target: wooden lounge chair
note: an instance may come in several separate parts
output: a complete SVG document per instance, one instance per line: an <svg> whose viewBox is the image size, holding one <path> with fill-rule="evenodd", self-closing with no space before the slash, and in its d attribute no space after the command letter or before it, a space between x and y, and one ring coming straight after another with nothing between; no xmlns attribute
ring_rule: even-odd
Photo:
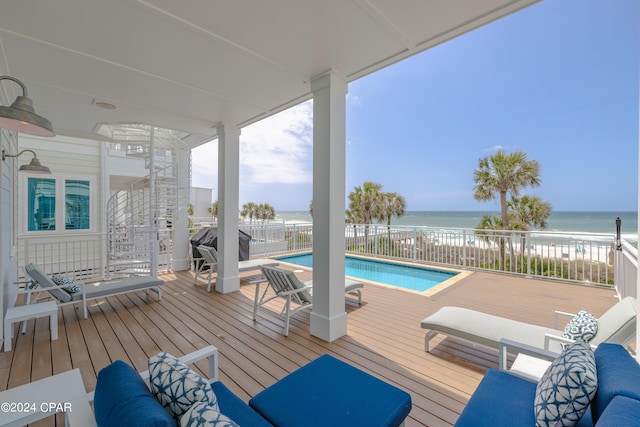
<svg viewBox="0 0 640 427"><path fill-rule="evenodd" d="M103 297L143 290L147 291L152 290L157 293L158 300L161 300L161 288L164 284L164 281L150 276L137 276L101 282L85 284L80 284L80 292L70 293L65 290L70 285L58 285L51 280L39 267L31 263L24 267L25 272L29 276L36 287L27 287L29 296L33 293L41 291L48 293L59 305L82 303L84 311L84 318L88 318L87 301Z"/></svg>
<svg viewBox="0 0 640 427"><path fill-rule="evenodd" d="M217 268L217 252L215 248L210 246L201 245L197 247L202 257L199 261L203 261L199 265L196 264L195 280L197 281L198 276L202 274L208 267L207 286L207 292L210 292L211 286L212 274ZM258 269L262 266L276 266L280 264L276 261L268 258L258 258L243 261L239 261L238 266L239 272L249 271Z"/></svg>
<svg viewBox="0 0 640 427"><path fill-rule="evenodd" d="M549 328L517 321L476 311L463 308L446 306L424 319L421 323L422 328L429 329L425 337L425 351L429 352L429 341L438 334L443 334L463 339L497 349L502 338L558 353L562 351L562 343L572 342L563 337L563 331L559 329L558 320L560 316L571 316L575 314L556 311L554 328ZM636 302L634 298L628 297L617 303L599 318L597 332L590 341L592 347L604 342L626 345L635 337L636 325Z"/></svg>
<svg viewBox="0 0 640 427"><path fill-rule="evenodd" d="M272 312L285 319L284 331L284 335L288 337L290 316L301 310L312 308L312 281L302 282L298 279L294 272L274 267L264 266L260 266L265 280L255 282L256 286L254 302L253 321L257 321L257 312L258 308L262 308ZM359 306L362 302L361 290L363 287L363 283L345 278L345 293L350 294L357 295ZM281 298L285 299L285 305L279 313L264 307L265 304L276 298ZM260 283L267 281L267 286L260 295ZM298 306L292 309L291 304L292 302ZM268 295L270 287L274 293Z"/></svg>

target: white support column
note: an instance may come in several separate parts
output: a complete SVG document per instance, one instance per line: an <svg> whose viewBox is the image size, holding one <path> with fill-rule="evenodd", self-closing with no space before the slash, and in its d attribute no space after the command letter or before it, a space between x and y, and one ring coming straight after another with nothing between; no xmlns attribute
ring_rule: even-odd
<svg viewBox="0 0 640 427"><path fill-rule="evenodd" d="M239 145L240 129L234 126L225 125L217 127L218 141L218 200L219 204L218 227L218 240L217 244L218 252L217 278L215 286L216 291L223 293L229 293L240 289L238 265L239 258L238 225L239 185Z"/></svg>
<svg viewBox="0 0 640 427"><path fill-rule="evenodd" d="M636 266L636 311L640 313L640 266ZM640 342L640 317L636 316L636 347ZM639 186L638 195L638 219L640 222L640 188ZM636 360L640 363L640 352L636 351ZM638 173L638 184L640 184L640 167ZM640 165L640 152L639 150L638 159L638 165ZM638 229L638 239L640 239L640 226ZM640 137L638 143L640 149Z"/></svg>
<svg viewBox="0 0 640 427"><path fill-rule="evenodd" d="M172 221L173 247L172 251L173 257L173 270L177 271L189 269L189 240L188 217L188 203L190 192L190 181L191 159L190 150L182 149L176 149L177 179L177 201L178 199L177 211Z"/></svg>
<svg viewBox="0 0 640 427"><path fill-rule="evenodd" d="M344 218L345 206L346 132L346 104L347 84L344 78L334 71L329 71L311 79L311 89L313 93L313 221L314 225L313 248L313 308L310 321L310 333L326 341L331 342L346 334L347 326L344 285L345 275L345 222Z"/></svg>
<svg viewBox="0 0 640 427"><path fill-rule="evenodd" d="M151 245L150 262L150 275L157 278L158 270L158 210L156 193L157 177L155 167L155 127L151 125L150 134L150 139L149 148L150 152L149 159L149 168L150 172L149 177L149 184L150 188L149 193L149 204L150 208L149 213L149 222L150 232L148 236Z"/></svg>

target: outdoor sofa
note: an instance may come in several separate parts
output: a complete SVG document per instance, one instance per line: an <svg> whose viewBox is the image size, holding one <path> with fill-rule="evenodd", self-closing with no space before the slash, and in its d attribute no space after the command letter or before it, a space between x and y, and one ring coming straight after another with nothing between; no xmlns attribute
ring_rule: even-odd
<svg viewBox="0 0 640 427"><path fill-rule="evenodd" d="M538 383L515 376L506 371L489 369L468 402L455 425L457 427L493 427L549 425L567 425L607 427L637 427L640 423L640 366L624 347L618 344L601 343L594 352L583 340L569 345L551 365Z"/></svg>
<svg viewBox="0 0 640 427"><path fill-rule="evenodd" d="M161 352L149 359L149 370L140 374L123 361L116 361L101 370L98 375L95 392L87 397L93 402L97 426L141 427L150 426L158 427L179 425L184 426L214 425L259 427L264 426L302 426L309 427L342 426L383 427L402 426L411 409L411 398L408 393L327 354L321 356L281 379L255 396L245 403L218 380L218 351L213 345L179 358ZM209 379L203 379L186 365L205 358L209 359Z"/></svg>

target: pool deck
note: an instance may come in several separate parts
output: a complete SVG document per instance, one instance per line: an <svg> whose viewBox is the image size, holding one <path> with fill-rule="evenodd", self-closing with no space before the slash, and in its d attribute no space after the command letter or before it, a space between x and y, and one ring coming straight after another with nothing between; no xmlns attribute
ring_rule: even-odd
<svg viewBox="0 0 640 427"><path fill-rule="evenodd" d="M95 388L97 371L118 358L141 370L147 369L147 358L162 349L178 356L213 343L220 351L220 376L227 386L245 401L292 371L326 352L409 392L412 396L413 406L406 426L452 426L487 369L498 365L497 351L440 335L432 340L433 350L430 354L424 352L424 331L419 322L442 306L455 305L540 325L553 326L553 309L574 312L584 308L598 317L617 301L613 290L481 272L476 272L432 296L364 283L362 306L347 303L348 323L347 335L329 344L309 334L309 311L304 311L293 316L289 338L282 335L282 320L266 312L260 312L258 322L252 320L254 287L246 281L256 277L256 271L242 274L243 282L240 291L227 294L207 293L204 279L194 286L193 272L184 271L161 276L166 282L162 301L146 300L142 293L116 296L90 303L89 319L82 319L82 312L68 305L60 308L58 314L59 340L50 341L48 319L29 320L26 334L20 334L16 325L17 340L12 351L0 353L0 391L74 368L80 368L87 391ZM311 278L310 272L304 270L299 276L303 281ZM51 418L35 425L54 426ZM57 426L64 425L60 416Z"/></svg>

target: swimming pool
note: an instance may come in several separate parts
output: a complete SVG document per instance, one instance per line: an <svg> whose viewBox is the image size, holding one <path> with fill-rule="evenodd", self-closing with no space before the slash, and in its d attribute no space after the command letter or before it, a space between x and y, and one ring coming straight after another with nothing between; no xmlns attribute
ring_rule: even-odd
<svg viewBox="0 0 640 427"><path fill-rule="evenodd" d="M380 260L373 260L347 256L345 258L345 275L366 280L387 284L421 292L426 291L439 284L457 275L459 273L394 263ZM291 255L276 258L281 261L311 268L312 266L312 254Z"/></svg>

